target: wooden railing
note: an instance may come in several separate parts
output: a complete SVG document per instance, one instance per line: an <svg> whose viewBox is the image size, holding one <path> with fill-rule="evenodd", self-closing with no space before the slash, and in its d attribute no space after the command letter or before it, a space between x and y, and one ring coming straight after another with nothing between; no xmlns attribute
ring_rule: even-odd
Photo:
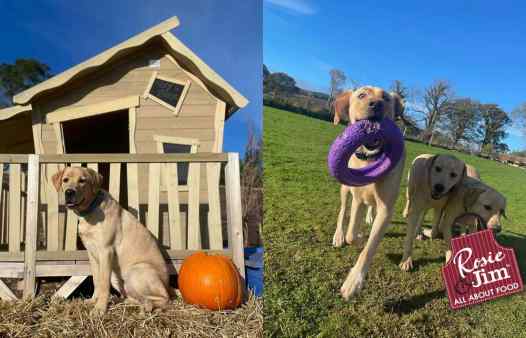
<svg viewBox="0 0 526 338"><path fill-rule="evenodd" d="M184 258L200 249L230 256L244 278L243 240L239 170L239 157L237 153L197 153L193 154L82 154L52 155L0 155L0 169L6 167L0 180L0 278L24 278L24 295L30 297L35 295L36 277L57 276L67 276L71 277L57 292L58 296L68 297L90 274L87 254L78 240L77 231L78 219L75 213L65 208L62 193L57 192L51 181L52 175L65 166L85 166L98 171L102 165L109 167L108 189L111 195L140 220L160 242L171 272L175 273ZM187 186L184 190L179 186L178 163L189 163ZM4 299L16 299L13 293L0 279L0 297ZM219 180L224 166L224 185ZM166 187L166 191L161 191L161 181ZM127 204L121 203L126 198Z"/></svg>

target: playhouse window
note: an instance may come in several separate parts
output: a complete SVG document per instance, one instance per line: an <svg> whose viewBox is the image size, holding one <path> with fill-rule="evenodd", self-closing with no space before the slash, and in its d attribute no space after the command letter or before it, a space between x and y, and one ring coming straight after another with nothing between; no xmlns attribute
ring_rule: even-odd
<svg viewBox="0 0 526 338"><path fill-rule="evenodd" d="M158 75L157 72L154 72L144 96L145 98L149 98L173 111L177 115L180 110L185 97L190 85L190 81L183 81L172 79Z"/></svg>
<svg viewBox="0 0 526 338"><path fill-rule="evenodd" d="M177 137L163 136L156 135L154 138L158 144L158 148L159 152L164 153L196 153L199 145L198 141L195 139ZM189 163L177 163L178 181L179 187L183 190L187 189L189 169ZM163 190L165 190L166 184L165 178L161 178Z"/></svg>

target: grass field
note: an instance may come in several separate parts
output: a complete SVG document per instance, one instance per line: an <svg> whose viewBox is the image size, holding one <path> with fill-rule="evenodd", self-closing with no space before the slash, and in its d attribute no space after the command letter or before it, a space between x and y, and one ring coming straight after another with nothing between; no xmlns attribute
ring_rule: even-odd
<svg viewBox="0 0 526 338"><path fill-rule="evenodd" d="M381 244L370 269L364 289L358 297L346 302L339 296L339 288L360 253L358 248L347 246L337 249L331 246L339 205L339 184L327 174L326 158L329 146L343 128L318 120L271 108L264 108L264 163L265 167L264 232L266 250L265 267L265 335L270 336L303 337L307 336L330 337L364 336L373 337L526 337L526 297L524 293L454 312L450 310L440 274L444 256L445 244L440 240L416 241L414 253L415 271L404 274L399 268L405 231L405 224L401 214L405 199L405 192L398 200L393 224ZM478 168L483 180L506 195L508 203L507 213L510 218L503 223L504 232L497 238L500 243L514 247L520 262L523 280L526 276L526 171L469 155L454 152L455 155ZM407 141L406 169L416 155L423 153L444 153L448 151ZM401 192L405 191L407 174L403 175Z"/></svg>

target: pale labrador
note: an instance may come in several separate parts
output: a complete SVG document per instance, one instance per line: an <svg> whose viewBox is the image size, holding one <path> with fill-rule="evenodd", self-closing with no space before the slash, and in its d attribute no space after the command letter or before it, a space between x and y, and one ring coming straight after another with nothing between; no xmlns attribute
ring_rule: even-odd
<svg viewBox="0 0 526 338"><path fill-rule="evenodd" d="M433 209L433 224L439 224L441 216L441 211L447 201L447 197L451 190L461 181L462 177L466 175L466 166L464 162L453 156L449 155L443 155L421 154L414 159L408 174L408 181L406 191L406 204L402 215L409 220L409 216L417 215L410 220L416 219L416 224L408 225L415 227L417 234L420 234L421 224L427 210Z"/></svg>
<svg viewBox="0 0 526 338"><path fill-rule="evenodd" d="M452 226L455 220L464 214L469 213L473 213L479 215L486 224L488 228L497 232L501 232L501 217L505 217L506 200L504 196L496 190L475 178L465 176L448 197L446 203L443 207L443 218L440 223L441 231L448 248L446 251L446 262L450 260L451 255L450 242L452 235ZM404 246L404 252L400 266L402 270L410 270L413 266L412 253L413 241L415 237L417 213L410 213L408 220L407 231Z"/></svg>
<svg viewBox="0 0 526 338"><path fill-rule="evenodd" d="M384 235L394 212L394 207L398 196L405 160L405 150L401 159L389 173L374 183L360 187L341 187L341 198L343 213L340 211L339 221L334 236L334 243L341 245L344 239L349 244L359 245L361 240L359 233L364 221L364 211L366 205L374 207L376 212L369 237L354 266L350 271L340 291L345 300L355 296L364 286L366 275L379 244ZM403 110L403 103L400 97L393 93L389 93L378 87L366 86L353 91L346 92L337 97L334 104L334 124L338 124L342 119L354 123L359 120L370 119L380 121L384 118L395 120L397 116L401 115ZM371 150L362 145L351 158L350 167L359 168L367 166L381 154L384 144L376 144ZM342 225L346 207L347 189L351 190L352 200L348 230L344 238Z"/></svg>
<svg viewBox="0 0 526 338"><path fill-rule="evenodd" d="M168 283L169 279L168 270L155 238L131 213L121 207L117 201L111 197L109 193L101 189L102 176L93 170L80 167L67 167L55 174L52 178L53 183L57 191L64 191L67 208L73 210L79 217L79 234L82 241L87 250L95 288L93 296L90 301L94 303L94 311L101 314L106 312L108 305L111 283L124 296L130 301L141 305L147 311L167 305L172 293Z"/></svg>

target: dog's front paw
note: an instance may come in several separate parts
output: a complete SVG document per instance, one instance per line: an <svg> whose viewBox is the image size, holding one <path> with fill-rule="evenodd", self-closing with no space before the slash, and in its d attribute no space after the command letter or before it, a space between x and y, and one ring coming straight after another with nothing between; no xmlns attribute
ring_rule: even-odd
<svg viewBox="0 0 526 338"><path fill-rule="evenodd" d="M102 316L107 312L108 304L105 302L97 301L94 306L95 307L91 310L91 314L97 316Z"/></svg>
<svg viewBox="0 0 526 338"><path fill-rule="evenodd" d="M342 296L346 301L358 294L362 288L364 283L364 274L358 271L353 268L350 272L340 290Z"/></svg>
<svg viewBox="0 0 526 338"><path fill-rule="evenodd" d="M86 303L91 304L95 304L97 302L97 298L94 294L92 297L86 300Z"/></svg>
<svg viewBox="0 0 526 338"><path fill-rule="evenodd" d="M418 233L416 236L416 240L420 240L421 241L426 239L426 236L422 233Z"/></svg>
<svg viewBox="0 0 526 338"><path fill-rule="evenodd" d="M364 235L361 233L360 233L355 236L349 235L345 237L345 242L349 245L359 247L363 246L364 242Z"/></svg>
<svg viewBox="0 0 526 338"><path fill-rule="evenodd" d="M332 245L337 248L342 247L344 243L344 235L342 231L336 231L334 234L333 238Z"/></svg>
<svg viewBox="0 0 526 338"><path fill-rule="evenodd" d="M403 271L409 271L413 269L413 262L411 257L409 257L406 259L401 261L401 262L399 265L400 269Z"/></svg>

